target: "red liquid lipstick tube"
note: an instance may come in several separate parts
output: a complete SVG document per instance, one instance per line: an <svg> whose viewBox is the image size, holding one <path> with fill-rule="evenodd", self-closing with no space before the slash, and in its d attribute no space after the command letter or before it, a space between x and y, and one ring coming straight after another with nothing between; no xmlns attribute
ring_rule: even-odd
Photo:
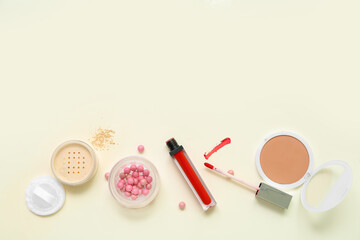
<svg viewBox="0 0 360 240"><path fill-rule="evenodd" d="M184 177L190 187L198 200L205 211L211 207L216 205L216 202L214 198L207 187L186 153L183 147L178 145L174 137L166 142L167 145L170 151L170 154L173 158L175 163Z"/></svg>

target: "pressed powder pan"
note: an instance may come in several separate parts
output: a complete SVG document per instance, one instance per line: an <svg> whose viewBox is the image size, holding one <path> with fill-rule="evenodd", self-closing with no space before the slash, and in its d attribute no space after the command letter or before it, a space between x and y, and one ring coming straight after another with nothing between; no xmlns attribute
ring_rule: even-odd
<svg viewBox="0 0 360 240"><path fill-rule="evenodd" d="M345 197L350 189L352 182L352 172L350 167L345 162L339 161L329 161L313 171L313 155L310 147L306 141L301 137L293 133L287 132L280 132L271 135L263 140L256 154L256 163L258 172L265 181L277 188L292 189L304 184L301 194L302 205L309 211L320 212L328 210L339 204ZM343 168L343 172L329 191L321 203L317 206L313 206L308 203L306 199L306 190L311 179L322 169L334 166L339 166Z"/></svg>
<svg viewBox="0 0 360 240"><path fill-rule="evenodd" d="M261 176L267 181L278 187L286 189L294 188L304 183L307 175L313 168L313 157L312 152L308 144L299 136L289 133L278 133L270 136L262 143L257 154L256 161L258 170Z"/></svg>

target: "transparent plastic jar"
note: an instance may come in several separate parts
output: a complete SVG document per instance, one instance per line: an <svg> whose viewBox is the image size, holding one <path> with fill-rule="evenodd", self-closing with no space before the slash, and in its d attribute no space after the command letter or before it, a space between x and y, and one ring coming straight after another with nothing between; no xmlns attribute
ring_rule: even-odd
<svg viewBox="0 0 360 240"><path fill-rule="evenodd" d="M152 202L158 194L160 187L160 178L157 170L155 166L148 160L142 157L134 156L131 156L124 158L116 163L112 169L109 175L108 182L110 191L113 196L119 203L125 207L130 208L141 208L146 206ZM153 180L151 183L152 187L147 195L141 195L136 199L134 200L126 196L117 186L118 181L119 183L120 178L119 174L124 171L125 167L129 167L133 164L137 165L143 165L144 169L148 169Z"/></svg>

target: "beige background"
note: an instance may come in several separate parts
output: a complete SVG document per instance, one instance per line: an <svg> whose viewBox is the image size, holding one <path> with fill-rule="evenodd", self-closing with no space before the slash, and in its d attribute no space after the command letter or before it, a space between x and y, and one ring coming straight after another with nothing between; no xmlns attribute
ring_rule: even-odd
<svg viewBox="0 0 360 240"><path fill-rule="evenodd" d="M256 1L230 0L217 1L193 0L81 1L0 0L0 96L1 116L0 239L165 239L184 239L194 237L212 239L359 239L360 161L359 65L360 61L359 0ZM329 212L314 214L305 210L300 201L300 188L288 192L294 196L289 211L283 211L255 199L250 192L215 175L202 167L203 159L202 154L225 137L232 137L232 144L216 154L211 161L223 169L234 169L235 174L255 184L261 181L255 166L256 149L263 138L277 130L293 131L305 137L313 149L316 167L329 160L345 160L353 169L354 181L351 191L343 203ZM24 200L24 192L29 182L36 177L50 174L50 156L57 145L68 139L88 140L98 126L116 130L117 145L108 151L98 153L100 164L97 174L90 183L82 187L66 188L66 203L57 214L47 217L38 217L27 210ZM139 210L124 209L112 199L103 176L118 159L137 153L136 146L143 143L147 149L143 155L156 163L162 179L160 194L149 207ZM172 136L183 144L217 200L218 204L211 212L204 213L171 160L164 142ZM186 210L181 212L176 205L181 199L187 203Z"/></svg>

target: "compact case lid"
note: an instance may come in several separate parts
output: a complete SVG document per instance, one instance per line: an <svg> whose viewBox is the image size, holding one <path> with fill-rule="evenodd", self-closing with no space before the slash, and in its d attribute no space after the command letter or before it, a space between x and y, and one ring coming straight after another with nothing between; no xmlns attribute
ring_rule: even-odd
<svg viewBox="0 0 360 240"><path fill-rule="evenodd" d="M304 207L308 210L314 212L321 212L329 210L333 208L343 201L346 196L351 188L353 176L351 168L349 165L342 161L330 161L323 164L313 172L311 176L306 181L302 189L301 194L301 200ZM306 194L308 185L312 178L320 171L326 168L335 165L342 166L344 170L341 175L329 191L326 196L319 205L315 207L309 204L306 199Z"/></svg>
<svg viewBox="0 0 360 240"><path fill-rule="evenodd" d="M64 203L65 199L65 192L63 187L54 177L48 176L43 176L32 180L26 190L25 197L26 204L30 211L38 215L44 216L52 214L60 210Z"/></svg>
<svg viewBox="0 0 360 240"><path fill-rule="evenodd" d="M352 171L349 165L342 161L331 161L321 165L320 167L312 171L313 167L313 157L312 152L310 147L305 140L301 137L293 133L287 132L279 132L271 135L265 139L261 144L257 152L256 157L256 161L257 169L259 173L264 180L269 183L275 187L286 189L292 189L304 184L301 193L301 200L303 205L307 210L315 212L321 212L329 210L337 205L344 200L349 191L352 184ZM294 182L288 183L279 183L272 180L266 175L261 164L261 155L264 148L267 143L271 140L280 136L288 136L293 138L301 142L306 149L308 156L308 166L306 170L304 175L298 180ZM315 207L309 204L306 199L306 193L308 185L313 177L319 172L324 169L334 165L343 167L344 170L341 175L337 180L321 203ZM279 157L283 157L280 150L278 151ZM283 170L280 166L278 170ZM283 160L288 158L285 157ZM292 159L287 159L290 161Z"/></svg>

